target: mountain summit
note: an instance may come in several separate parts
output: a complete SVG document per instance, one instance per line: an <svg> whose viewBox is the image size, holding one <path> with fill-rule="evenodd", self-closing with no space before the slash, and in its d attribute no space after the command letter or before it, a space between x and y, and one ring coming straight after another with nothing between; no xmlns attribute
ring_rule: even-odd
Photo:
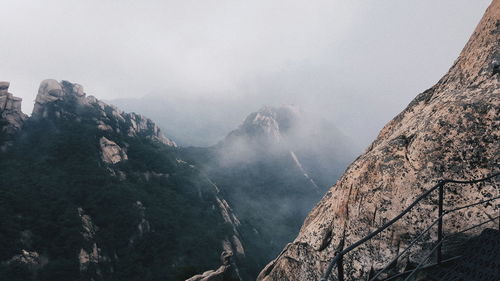
<svg viewBox="0 0 500 281"><path fill-rule="evenodd" d="M238 128L232 131L215 146L207 148L183 148L185 157L203 169L217 185L233 208L242 223L241 232L248 262L245 270L249 279L254 279L260 270L298 231L306 215L332 182L341 174L348 162L352 160L353 149L349 147L349 139L343 136L331 123L315 118L294 106L284 106L276 107L266 106L248 115Z"/></svg>
<svg viewBox="0 0 500 281"><path fill-rule="evenodd" d="M244 121L242 125L236 130L231 132L226 138L225 142L230 142L232 138L235 138L244 136L249 139L260 138L265 138L265 140L261 139L257 141L264 141L270 144L277 144L284 140L283 139L294 127L297 123L301 121L301 114L300 109L294 106L289 105L278 107L265 106L258 111L250 114Z"/></svg>
<svg viewBox="0 0 500 281"><path fill-rule="evenodd" d="M344 174L309 214L295 240L286 246L280 255L261 272L258 281L289 280L316 281L320 279L341 241L348 247L398 214L425 190L441 178L462 179L475 179L487 176L498 170L498 156L500 140L499 115L500 75L498 70L500 57L500 0L493 0L471 38L450 70L436 85L417 96L406 109L386 125L365 153L352 163ZM348 280L365 280L371 269L376 270L386 264L415 237L435 218L436 204L424 202L417 212L411 213L396 224L389 235L380 235L361 247L344 259L345 269ZM491 184L484 183L471 186L455 186L446 192L445 210L499 194ZM468 212L460 212L447 217L444 227L445 235L488 219L488 214L498 214L499 205L486 204L476 206ZM434 234L423 238L416 249L393 266L399 268L411 266L430 250L431 241L435 241Z"/></svg>
<svg viewBox="0 0 500 281"><path fill-rule="evenodd" d="M141 115L133 113L126 113L112 105L109 105L97 99L93 96L87 96L82 86L78 84L65 81L59 82L52 79L48 79L41 82L35 102L33 110L32 117L37 119L50 117L57 118L71 117L78 118L78 115L86 110L92 110L99 114L93 118L96 126L99 130L125 134L129 136L141 136L175 147L176 143L165 137L157 125L151 120Z"/></svg>

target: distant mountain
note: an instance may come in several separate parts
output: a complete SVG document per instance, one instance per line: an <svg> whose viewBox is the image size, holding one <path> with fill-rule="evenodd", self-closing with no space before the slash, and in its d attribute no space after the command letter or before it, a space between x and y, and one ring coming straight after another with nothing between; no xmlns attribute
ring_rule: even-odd
<svg viewBox="0 0 500 281"><path fill-rule="evenodd" d="M116 99L109 101L113 104L128 111L144 114L156 121L159 126L173 138L175 142L181 146L202 146L204 147L213 145L220 141L226 134L237 126L239 121L249 112L247 109L248 105L242 105L238 101L207 99L193 99L173 98L151 95L140 98Z"/></svg>
<svg viewBox="0 0 500 281"><path fill-rule="evenodd" d="M241 232L248 259L247 270L253 275L283 247L299 230L305 216L327 189L343 171L349 162L353 160L354 148L349 147L350 141L331 124L312 118L291 105L281 107L265 107L249 115L237 129L231 132L215 146L208 148L184 148L184 157L200 166L219 187L242 222Z"/></svg>
<svg viewBox="0 0 500 281"><path fill-rule="evenodd" d="M184 280L193 275L218 267L219 271L209 272L214 276L224 276L225 280L241 280L237 265L244 260L245 252L240 240L240 222L216 185L200 170L182 159L175 143L164 136L154 122L138 114L126 113L91 96L86 96L82 86L65 81L46 80L41 83L32 115L29 118L20 111L20 100L8 92L8 83L0 82L0 183L0 281L29 280ZM222 251L224 258L220 267L219 255Z"/></svg>

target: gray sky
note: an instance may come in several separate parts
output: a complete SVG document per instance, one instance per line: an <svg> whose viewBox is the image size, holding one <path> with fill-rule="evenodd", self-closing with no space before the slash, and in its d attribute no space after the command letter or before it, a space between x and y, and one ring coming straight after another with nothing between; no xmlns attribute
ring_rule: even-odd
<svg viewBox="0 0 500 281"><path fill-rule="evenodd" d="M334 121L348 134L366 142L373 137L384 124L400 111L420 92L431 86L447 71L468 39L490 1L486 0L297 0L280 1L266 0L239 1L233 0L132 1L128 0L0 0L2 11L0 19L1 45L0 80L11 81L11 93L23 98L23 110L29 113L40 81L47 78L62 79L82 84L88 93L106 100L144 96L152 93L173 97L239 101L249 107L245 115L257 109L254 105L293 103L321 114Z"/></svg>

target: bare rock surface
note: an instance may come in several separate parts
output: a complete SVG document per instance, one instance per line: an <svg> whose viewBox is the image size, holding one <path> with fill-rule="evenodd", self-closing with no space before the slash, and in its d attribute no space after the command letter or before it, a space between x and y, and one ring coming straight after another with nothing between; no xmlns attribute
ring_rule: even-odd
<svg viewBox="0 0 500 281"><path fill-rule="evenodd" d="M225 276L226 276L231 273L228 271L230 270L232 265L231 264L232 252L223 251L221 255L221 261L222 265L217 269L215 270L211 270L207 271L202 274L196 275L186 280L187 281L223 281Z"/></svg>
<svg viewBox="0 0 500 281"><path fill-rule="evenodd" d="M21 105L22 99L14 96L8 92L10 84L9 82L0 82L0 133L5 135L7 138L11 136L21 129L27 117L21 110Z"/></svg>
<svg viewBox="0 0 500 281"><path fill-rule="evenodd" d="M494 0L486 12L471 38L447 74L434 86L416 97L405 110L386 125L372 144L350 167L310 213L295 240L286 246L282 253L261 272L257 280L288 280L315 281L321 278L343 236L347 247L397 215L419 195L442 178L463 179L475 179L484 177L498 171L500 148L500 76L496 63L500 58L500 0ZM381 268L401 249L436 218L437 203L433 200L421 202L416 209L370 243L365 244L344 259L347 280L364 280L370 268ZM445 195L445 209L464 205L498 195L498 191L490 182L465 186L451 185ZM491 204L477 207L447 217L444 226L445 233L451 233L488 219L490 215L498 214L498 205ZM418 261L429 249L431 243L437 239L432 231L410 254L406 261Z"/></svg>
<svg viewBox="0 0 500 281"><path fill-rule="evenodd" d="M80 272L85 273L88 271L90 265L93 265L96 269L98 275L100 275L99 263L103 262L108 259L101 254L101 250L98 246L95 237L96 233L99 229L93 222L90 216L86 214L82 208L77 208L78 214L81 220L82 227L82 231L81 233L83 237L89 244L89 246L81 248L78 256L80 268Z"/></svg>
<svg viewBox="0 0 500 281"><path fill-rule="evenodd" d="M84 90L83 86L65 81L59 82L52 79L48 79L41 82L32 114L33 118L45 118L49 117L62 118L68 117L73 118L79 118L79 114L86 110L92 110L98 113L99 118L96 118L95 122L98 129L105 132L125 133L129 136L139 136L148 138L165 144L169 146L176 146L175 142L165 137L157 125L151 120L141 115L134 113L126 113L114 106L106 103L92 96L87 96Z"/></svg>
<svg viewBox="0 0 500 281"><path fill-rule="evenodd" d="M124 160L125 160L129 159L124 149L122 149L119 145L105 137L101 137L100 142L99 140L101 151L101 157L104 162L112 164L115 164Z"/></svg>

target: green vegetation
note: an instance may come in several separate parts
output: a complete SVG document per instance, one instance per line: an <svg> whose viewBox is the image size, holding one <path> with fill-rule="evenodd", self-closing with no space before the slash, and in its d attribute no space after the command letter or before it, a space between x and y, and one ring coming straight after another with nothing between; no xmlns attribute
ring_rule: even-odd
<svg viewBox="0 0 500 281"><path fill-rule="evenodd" d="M106 137L127 148L128 160L113 166L106 166L100 159L99 139L104 132L98 131L92 118L97 116L97 109L90 107L82 109L74 107L70 110L78 113L78 117L67 115L28 121L12 147L0 156L0 281L27 280L53 281L58 280L170 280L182 280L194 274L218 267L222 239L232 231L224 222L216 205L213 187L194 169L187 164L176 162L178 150L141 137L130 137L115 133L107 133ZM43 264L34 271L21 263L9 261L15 256L20 254L22 249L39 253ZM81 272L78 256L82 248L91 253L94 241L101 250L99 264L88 264L88 270ZM78 208L82 208L98 228L93 238L89 241L84 238L81 218L78 213ZM145 218L152 228L140 234L138 226L142 218L135 205L139 200L145 208ZM111 170L124 172L125 178L119 175L113 176ZM62 105L53 105L68 108L72 102ZM146 176L153 171L156 175ZM24 239L23 233L29 233Z"/></svg>

